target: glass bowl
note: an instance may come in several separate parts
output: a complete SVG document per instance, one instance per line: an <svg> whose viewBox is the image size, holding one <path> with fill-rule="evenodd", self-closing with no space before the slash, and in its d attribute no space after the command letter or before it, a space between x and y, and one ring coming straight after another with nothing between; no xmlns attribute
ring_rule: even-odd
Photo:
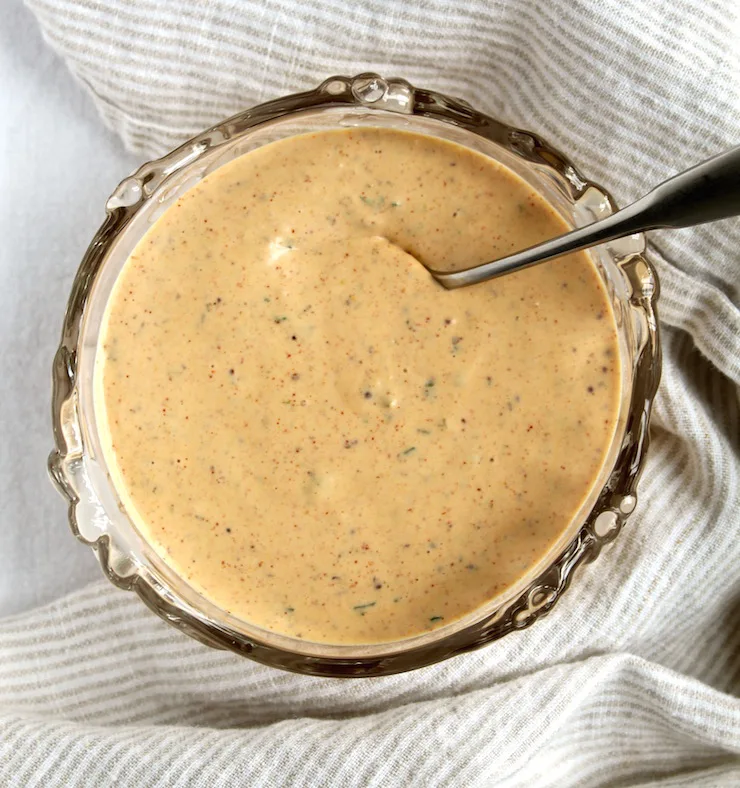
<svg viewBox="0 0 740 788"><path fill-rule="evenodd" d="M69 522L76 537L94 550L107 577L118 587L136 592L155 613L184 632L213 647L225 648L272 666L315 675L340 676L375 676L413 669L482 646L515 630L524 629L549 612L569 586L578 566L594 559L617 534L636 504L636 486L644 464L651 406L660 377L660 350L655 307L659 288L655 271L644 256L644 238L638 234L592 251L593 259L606 284L620 335L623 392L615 438L592 494L548 554L516 584L472 614L426 634L393 643L365 646L313 644L259 629L218 609L168 568L141 537L124 510L109 477L97 432L92 386L99 331L109 293L126 259L151 224L180 196L209 173L238 156L277 139L316 130L370 125L404 129L444 138L476 150L508 166L548 200L571 226L581 226L612 213L616 207L606 191L583 178L565 157L534 134L508 126L473 109L467 102L415 87L400 79L384 79L373 73L352 77L330 77L314 90L268 102L241 113L209 129L162 158L146 164L120 184L106 203L106 218L89 246L74 282L53 367L52 413L55 447L48 462L52 479L69 503Z"/></svg>

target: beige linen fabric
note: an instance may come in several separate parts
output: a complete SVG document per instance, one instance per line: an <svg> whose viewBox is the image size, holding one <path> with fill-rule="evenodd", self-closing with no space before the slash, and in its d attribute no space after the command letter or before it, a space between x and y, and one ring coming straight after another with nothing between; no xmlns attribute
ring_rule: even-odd
<svg viewBox="0 0 740 788"><path fill-rule="evenodd" d="M169 629L133 598L102 582L41 610L0 622L0 785L179 786L283 785L728 786L740 784L740 415L740 222L735 220L655 237L651 252L662 279L661 313L665 358L663 381L655 410L653 442L637 510L619 540L587 568L550 617L481 651L407 675L351 682L289 675L208 649ZM459 95L511 123L531 128L568 152L588 176L610 188L619 202L631 200L674 171L740 142L740 6L733 0L693 3L688 0L569 2L380 2L279 2L108 0L27 0L47 39L90 92L104 120L143 158L161 153L211 123L260 100L312 86L330 74L375 70Z"/></svg>

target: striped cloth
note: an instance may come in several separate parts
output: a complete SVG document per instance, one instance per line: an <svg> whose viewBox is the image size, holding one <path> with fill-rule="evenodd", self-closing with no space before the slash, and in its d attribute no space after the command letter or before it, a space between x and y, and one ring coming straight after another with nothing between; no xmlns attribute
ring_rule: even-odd
<svg viewBox="0 0 740 788"><path fill-rule="evenodd" d="M736 220L655 237L651 252L661 278L665 375L656 405L651 453L640 488L640 505L621 538L587 569L548 619L477 652L406 675L350 682L290 675L207 649L165 626L132 597L101 583L47 607L0 623L0 785L9 786L449 785L454 786L740 786L740 413L740 224ZM142 157L160 153L211 123L255 102L314 85L327 75L372 69L462 96L513 124L531 127L571 154L584 171L626 202L673 172L740 142L740 5L735 1L630 0L443 3L438 0L344 2L229 0L27 0L47 39L89 90L104 120Z"/></svg>

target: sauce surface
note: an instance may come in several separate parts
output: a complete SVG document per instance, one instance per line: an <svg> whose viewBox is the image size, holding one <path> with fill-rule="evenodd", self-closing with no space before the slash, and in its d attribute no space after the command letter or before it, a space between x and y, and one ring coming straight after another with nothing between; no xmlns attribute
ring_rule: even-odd
<svg viewBox="0 0 740 788"><path fill-rule="evenodd" d="M467 289L445 292L410 254L437 268L460 268L511 252L564 231L567 225L543 199L507 168L460 146L423 135L371 128L321 132L272 143L224 165L183 196L154 224L128 259L116 283L105 316L94 376L102 444L120 498L141 533L170 567L215 604L250 623L288 636L337 644L382 643L413 636L457 620L498 595L534 566L563 533L596 482L615 431L620 393L619 351L614 318L595 265L582 253Z"/></svg>

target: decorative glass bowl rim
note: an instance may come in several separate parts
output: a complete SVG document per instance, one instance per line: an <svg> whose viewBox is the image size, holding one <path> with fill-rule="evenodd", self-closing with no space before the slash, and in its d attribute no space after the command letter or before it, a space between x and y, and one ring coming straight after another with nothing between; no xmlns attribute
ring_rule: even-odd
<svg viewBox="0 0 740 788"><path fill-rule="evenodd" d="M207 152L228 144L272 121L310 111L362 109L432 119L471 132L550 174L574 205L587 192L598 195L607 214L616 210L611 196L601 187L585 179L564 155L531 132L512 127L476 110L463 100L413 86L403 79L385 79L372 72L351 77L332 76L312 90L258 105L211 127L161 158L145 164L118 185L106 204L106 217L87 249L74 281L64 319L62 337L53 362L52 421L55 445L48 462L51 478L68 503L68 520L75 537L93 549L108 579L123 589L135 591L148 607L166 621L209 646L227 649L272 666L313 675L349 677L384 675L421 667L478 647L530 625L550 611L569 586L577 567L596 558L604 546L616 537L636 504L636 487L644 465L649 439L649 418L660 375L661 356L656 309L659 287L656 273L644 256L644 238L635 237L630 251L615 261L630 288L629 305L642 326L642 336L633 361L633 385L620 448L611 472L589 515L563 550L532 581L483 618L426 644L403 647L404 641L389 645L390 651L369 656L339 656L303 653L248 637L187 604L163 582L135 562L112 560L116 547L107 531L90 540L83 535L78 519L80 499L76 469L86 453L79 421L78 354L82 323L93 283L116 239L148 199L173 176Z"/></svg>

